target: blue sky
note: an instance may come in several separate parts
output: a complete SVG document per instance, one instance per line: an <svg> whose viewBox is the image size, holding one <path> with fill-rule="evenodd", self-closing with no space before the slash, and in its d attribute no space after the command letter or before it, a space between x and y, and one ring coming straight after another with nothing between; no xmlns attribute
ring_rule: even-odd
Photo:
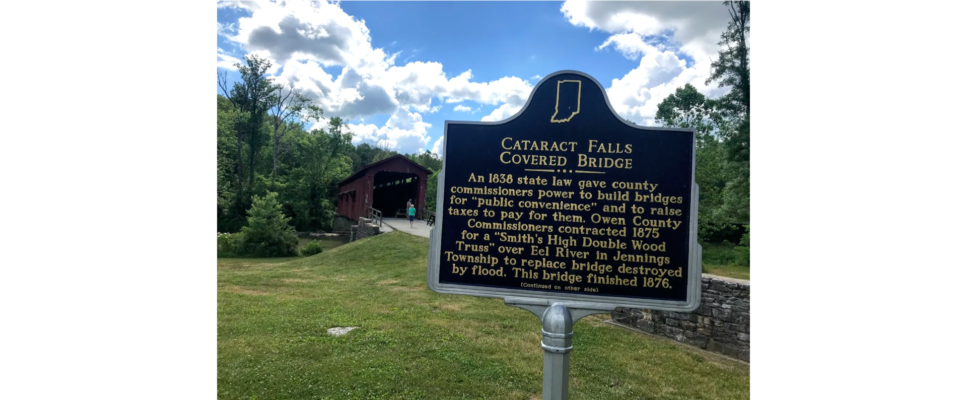
<svg viewBox="0 0 967 400"><path fill-rule="evenodd" d="M438 153L445 120L500 121L518 112L541 77L566 68L587 73L602 83L614 108L622 117L643 125L651 125L659 102L687 82L712 97L723 94L724 89L705 85L711 57L716 57L718 37L727 25L728 11L718 2L348 2L334 3L294 1L280 2L218 2L217 69L228 72L230 81L239 78L232 65L253 52L273 61L272 78L306 94L325 110L326 117L341 116L354 135L354 143L365 142L405 153L429 150Z"/></svg>

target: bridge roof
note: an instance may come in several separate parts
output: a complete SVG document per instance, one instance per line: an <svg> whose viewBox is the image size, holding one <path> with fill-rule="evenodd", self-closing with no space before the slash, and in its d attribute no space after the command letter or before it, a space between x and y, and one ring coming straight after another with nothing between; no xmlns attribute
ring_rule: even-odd
<svg viewBox="0 0 967 400"><path fill-rule="evenodd" d="M425 171L429 175L433 173L433 171L426 168L411 160L403 155L397 155L369 164L365 166L358 171L337 184L342 186L355 180L367 174L367 172L380 166L400 159L411 164L416 167Z"/></svg>

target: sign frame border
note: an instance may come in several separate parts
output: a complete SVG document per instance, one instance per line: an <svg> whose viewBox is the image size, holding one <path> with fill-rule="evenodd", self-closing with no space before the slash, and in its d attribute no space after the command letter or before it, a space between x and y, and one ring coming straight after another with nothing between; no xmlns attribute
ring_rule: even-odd
<svg viewBox="0 0 967 400"><path fill-rule="evenodd" d="M583 72L571 70L561 70L548 75L536 84L524 106L510 118L496 122L446 120L442 146L442 166L438 177L435 225L431 230L428 258L427 283L430 290L438 293L509 299L531 302L562 302L571 307L598 310L612 310L617 307L636 308L678 312L688 312L696 310L701 302L702 258L702 249L697 239L697 230L699 187L695 182L696 156L696 137L694 129L672 128L652 128L633 125L619 116L614 110L602 85L594 78ZM443 217L444 186L446 170L446 146L450 124L483 125L502 125L514 120L527 110L539 87L552 78L564 74L572 74L581 76L596 84L598 89L604 94L604 101L612 115L625 124L639 130L687 132L691 134L692 150L691 187L689 235L690 246L687 264L689 277L686 283L686 301L659 300L617 296L555 292L548 292L458 284L443 283L439 282Z"/></svg>

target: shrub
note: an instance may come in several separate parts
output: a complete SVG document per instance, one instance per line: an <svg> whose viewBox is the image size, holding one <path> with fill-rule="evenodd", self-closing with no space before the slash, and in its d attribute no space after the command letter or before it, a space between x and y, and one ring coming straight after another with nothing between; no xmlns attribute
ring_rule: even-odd
<svg viewBox="0 0 967 400"><path fill-rule="evenodd" d="M319 241L310 241L299 250L299 251L302 256L309 256L317 254L323 252L323 247Z"/></svg>
<svg viewBox="0 0 967 400"><path fill-rule="evenodd" d="M736 260L739 265L750 266L750 230L748 225L746 225L745 233L743 234L738 246L735 247L736 256Z"/></svg>
<svg viewBox="0 0 967 400"><path fill-rule="evenodd" d="M743 266L750 266L750 259L751 257L750 252L750 248L745 246L736 246L736 264Z"/></svg>
<svg viewBox="0 0 967 400"><path fill-rule="evenodd" d="M241 234L237 233L218 233L217 246L217 257L233 257L239 255L239 245L241 238Z"/></svg>
<svg viewBox="0 0 967 400"><path fill-rule="evenodd" d="M702 257L703 263L714 265L731 265L735 263L736 257L734 246L735 245L727 244L702 243L703 248Z"/></svg>
<svg viewBox="0 0 967 400"><path fill-rule="evenodd" d="M739 224L725 223L721 222L703 221L700 216L698 225L699 231L699 241L705 243L717 243L734 242L738 241L743 233L743 225Z"/></svg>
<svg viewBox="0 0 967 400"><path fill-rule="evenodd" d="M736 254L736 264L743 266L750 266L750 259L751 257L750 252L750 248L746 246L735 246Z"/></svg>
<svg viewBox="0 0 967 400"><path fill-rule="evenodd" d="M287 224L290 218L286 218L282 212L282 205L277 201L278 195L274 192L269 192L264 197L254 196L252 206L248 211L248 223L241 231L241 239L239 247L240 252L247 256L260 257L273 257L292 256L297 254L298 238L293 227Z"/></svg>

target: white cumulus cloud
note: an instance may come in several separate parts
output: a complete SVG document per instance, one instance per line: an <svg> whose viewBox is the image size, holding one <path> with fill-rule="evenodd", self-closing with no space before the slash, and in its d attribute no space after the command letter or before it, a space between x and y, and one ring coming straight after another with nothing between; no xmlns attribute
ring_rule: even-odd
<svg viewBox="0 0 967 400"><path fill-rule="evenodd" d="M682 1L615 2L601 1L582 1L568 0L562 5L561 10L572 25L601 30L612 34L633 33L639 36L648 36L659 35L667 31L673 31L675 40L692 51L700 51L705 54L716 54L718 47L717 43L719 35L726 29L728 21L728 12L721 2L705 1L686 2Z"/></svg>
<svg viewBox="0 0 967 400"><path fill-rule="evenodd" d="M490 114L482 118L481 121L486 122L492 122L501 121L507 119L517 113L524 105L515 105L508 103L502 105L496 109Z"/></svg>
<svg viewBox="0 0 967 400"><path fill-rule="evenodd" d="M454 107L454 111L461 112L470 112L472 109L470 107L463 105L456 105L458 106Z"/></svg>
<svg viewBox="0 0 967 400"><path fill-rule="evenodd" d="M221 68L231 70L238 70L235 66L236 63L240 64L244 63L240 60L230 55L219 47L217 50L217 68Z"/></svg>
<svg viewBox="0 0 967 400"><path fill-rule="evenodd" d="M422 121L422 114L438 112L446 104L468 101L497 106L505 110L523 105L532 90L531 83L516 77L505 77L489 82L474 82L470 69L449 78L440 62L414 62L396 65L396 57L401 53L388 54L382 48L373 48L369 29L364 22L345 13L337 3L300 0L282 2L266 1L220 2L217 7L234 7L249 10L252 14L231 24L218 24L219 34L228 37L250 54L257 54L270 60L274 66L270 72L278 83L291 84L323 108L327 116L338 116L348 121L387 115L391 116L383 126L361 123L348 125L354 136L354 142L367 142L407 153L422 151L430 140L426 130L431 125ZM219 50L218 67L227 68L239 60Z"/></svg>
<svg viewBox="0 0 967 400"><path fill-rule="evenodd" d="M418 113L410 113L401 107L392 115L384 126L378 127L373 124L348 124L347 128L353 133L353 143L358 144L364 142L372 143L381 148L396 149L418 149L410 152L425 148L430 139L426 130L432 125L422 121L422 116Z"/></svg>
<svg viewBox="0 0 967 400"><path fill-rule="evenodd" d="M704 84L710 73L710 58L717 54L719 36L726 28L729 16L724 6L718 2L595 2L568 0L561 6L561 11L572 25L606 32L612 34L596 49L605 50L612 48L628 59L640 60L639 65L618 79L613 79L607 91L609 100L619 115L641 125L654 125L654 116L657 111L657 105L677 88L689 83L708 96L717 97L726 90ZM681 53L694 60L690 67Z"/></svg>
<svg viewBox="0 0 967 400"><path fill-rule="evenodd" d="M444 136L442 134L434 143L433 147L432 148L432 153L442 157Z"/></svg>
<svg viewBox="0 0 967 400"><path fill-rule="evenodd" d="M215 22L217 23L217 35L229 38L234 35L235 28L234 24L223 24L219 22Z"/></svg>

